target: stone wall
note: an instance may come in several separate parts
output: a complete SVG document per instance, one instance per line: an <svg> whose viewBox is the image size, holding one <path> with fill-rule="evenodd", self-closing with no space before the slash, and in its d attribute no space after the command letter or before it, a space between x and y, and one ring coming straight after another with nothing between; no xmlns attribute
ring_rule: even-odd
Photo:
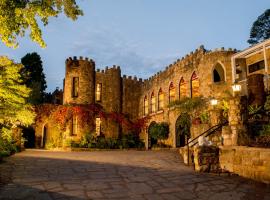
<svg viewBox="0 0 270 200"><path fill-rule="evenodd" d="M220 149L220 156L219 154L220 166L221 168L237 174L244 177L267 183L270 183L270 149L260 148L247 147L241 146L233 146L229 147L221 146Z"/></svg>
<svg viewBox="0 0 270 200"><path fill-rule="evenodd" d="M147 97L149 104L149 113L147 116L149 119L148 127L153 121L158 122L164 121L168 123L170 127L169 139L165 142L172 147L176 147L176 143L177 137L175 131L175 123L181 112L177 109L171 108L168 107L169 101L169 87L170 83L173 83L176 89L175 100L179 100L180 91L179 88L179 84L182 77L185 80L187 85L188 97L190 97L191 85L191 77L194 72L199 76L199 94L205 97L220 99L224 97L226 91L231 89L231 56L236 52L231 49L226 50L222 49L217 49L213 51L206 51L202 45L200 48L181 59L168 66L164 71L159 72L143 82L142 94L140 98L139 117L144 117L143 106L144 98ZM217 83L213 81L213 71L216 65L221 65L224 71L225 76L225 80ZM164 107L162 110L158 110L158 93L161 88L164 94ZM150 104L151 94L154 93L156 101L156 111L151 114ZM147 134L147 129L146 129L143 134ZM144 137L147 138L147 135Z"/></svg>
<svg viewBox="0 0 270 200"><path fill-rule="evenodd" d="M197 146L195 147L194 148L194 159L195 171L202 172L218 172L219 168L219 148L214 146Z"/></svg>
<svg viewBox="0 0 270 200"><path fill-rule="evenodd" d="M95 97L95 73L95 62L86 58L85 59L81 57L78 60L77 57L73 57L75 58L70 58L66 60L66 70L64 86L64 96L63 103L66 104L89 104L94 103ZM72 94L72 84L74 76L79 78L78 97L73 97Z"/></svg>

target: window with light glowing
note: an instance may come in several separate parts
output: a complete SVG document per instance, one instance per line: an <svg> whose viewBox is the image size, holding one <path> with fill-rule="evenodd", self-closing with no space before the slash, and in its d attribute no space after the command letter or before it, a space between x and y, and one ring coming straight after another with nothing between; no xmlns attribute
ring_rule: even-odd
<svg viewBox="0 0 270 200"><path fill-rule="evenodd" d="M182 77L179 84L179 96L180 100L188 96L187 91L188 93L188 90L187 85L188 85Z"/></svg>
<svg viewBox="0 0 270 200"><path fill-rule="evenodd" d="M195 72L194 71L191 77L191 97L198 97L200 95L199 92L199 78Z"/></svg>
<svg viewBox="0 0 270 200"><path fill-rule="evenodd" d="M148 107L148 100L146 95L144 99L144 105L143 103L144 109L143 108L144 112L144 115L147 115L149 113L148 110L149 112Z"/></svg>
<svg viewBox="0 0 270 200"><path fill-rule="evenodd" d="M158 93L158 110L160 110L164 108L164 94L161 88L160 89Z"/></svg>
<svg viewBox="0 0 270 200"><path fill-rule="evenodd" d="M96 100L97 102L101 102L101 98L102 98L101 94L102 90L102 84L100 83L99 82L96 86Z"/></svg>
<svg viewBox="0 0 270 200"><path fill-rule="evenodd" d="M155 108L156 104L156 99L154 93L155 92L152 92L151 97L151 113L157 112L156 111L156 106Z"/></svg>
<svg viewBox="0 0 270 200"><path fill-rule="evenodd" d="M101 135L101 120L98 116L96 119L96 135L99 136Z"/></svg>

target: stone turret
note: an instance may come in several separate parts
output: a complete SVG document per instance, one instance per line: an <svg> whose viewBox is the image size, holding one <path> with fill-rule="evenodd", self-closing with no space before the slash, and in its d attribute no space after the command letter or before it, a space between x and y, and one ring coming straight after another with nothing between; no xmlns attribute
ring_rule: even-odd
<svg viewBox="0 0 270 200"><path fill-rule="evenodd" d="M87 104L94 103L95 101L95 63L93 60L86 58L80 57L78 60L76 56L72 58L68 58L66 61L66 72L64 86L64 104ZM74 96L74 92L78 94L75 94Z"/></svg>

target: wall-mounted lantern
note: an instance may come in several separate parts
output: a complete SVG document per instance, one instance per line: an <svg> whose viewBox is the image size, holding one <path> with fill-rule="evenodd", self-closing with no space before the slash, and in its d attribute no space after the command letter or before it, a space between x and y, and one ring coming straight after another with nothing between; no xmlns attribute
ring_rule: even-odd
<svg viewBox="0 0 270 200"><path fill-rule="evenodd" d="M212 106L216 106L218 104L218 100L216 99L211 99L210 102Z"/></svg>
<svg viewBox="0 0 270 200"><path fill-rule="evenodd" d="M237 84L233 84L232 88L233 92L240 92L241 90L241 85Z"/></svg>

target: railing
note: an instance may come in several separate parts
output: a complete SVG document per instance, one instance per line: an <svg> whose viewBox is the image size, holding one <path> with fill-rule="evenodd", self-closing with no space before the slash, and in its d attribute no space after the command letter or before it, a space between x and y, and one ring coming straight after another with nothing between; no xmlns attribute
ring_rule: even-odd
<svg viewBox="0 0 270 200"><path fill-rule="evenodd" d="M198 139L199 137L203 136L207 137L215 133L217 133L215 132L223 126L224 126L228 124L228 121L226 121L221 123L220 123L214 126L213 126L193 139L190 141L188 141L186 145L188 149L188 166L189 164L189 147L192 147L198 143ZM196 142L193 141L197 140Z"/></svg>

